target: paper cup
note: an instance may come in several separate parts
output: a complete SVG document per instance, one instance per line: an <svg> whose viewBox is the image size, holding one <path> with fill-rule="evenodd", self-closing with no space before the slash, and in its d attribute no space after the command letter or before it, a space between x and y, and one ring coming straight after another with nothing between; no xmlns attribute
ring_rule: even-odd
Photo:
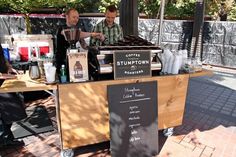
<svg viewBox="0 0 236 157"><path fill-rule="evenodd" d="M46 67L48 66L44 67L46 79L47 83L51 83L55 82L56 67L52 66L50 66Z"/></svg>

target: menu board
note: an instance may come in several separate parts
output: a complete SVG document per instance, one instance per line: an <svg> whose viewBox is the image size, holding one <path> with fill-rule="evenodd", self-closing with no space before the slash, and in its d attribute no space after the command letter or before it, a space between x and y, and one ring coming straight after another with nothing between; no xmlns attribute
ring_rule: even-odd
<svg viewBox="0 0 236 157"><path fill-rule="evenodd" d="M116 50L118 51L114 51L113 57L114 63L114 78L116 79L135 78L150 76L151 76L151 52L147 50Z"/></svg>
<svg viewBox="0 0 236 157"><path fill-rule="evenodd" d="M78 53L69 53L67 57L68 57L69 73L70 82L78 82L87 81L89 79L88 76L88 65L87 56L87 52L80 52Z"/></svg>
<svg viewBox="0 0 236 157"><path fill-rule="evenodd" d="M110 121L110 148L112 157L135 157L154 156L158 154L158 135L157 96L157 81L150 81L152 82L147 82L127 84L109 85L107 90L108 98Z"/></svg>

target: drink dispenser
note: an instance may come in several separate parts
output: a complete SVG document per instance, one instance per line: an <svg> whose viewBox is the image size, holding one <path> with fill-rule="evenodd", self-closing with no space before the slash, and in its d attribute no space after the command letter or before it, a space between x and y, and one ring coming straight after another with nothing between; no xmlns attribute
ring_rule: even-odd
<svg viewBox="0 0 236 157"><path fill-rule="evenodd" d="M36 61L32 61L30 64L29 71L29 75L31 79L39 79L41 77L40 74L40 70L38 64L38 62Z"/></svg>

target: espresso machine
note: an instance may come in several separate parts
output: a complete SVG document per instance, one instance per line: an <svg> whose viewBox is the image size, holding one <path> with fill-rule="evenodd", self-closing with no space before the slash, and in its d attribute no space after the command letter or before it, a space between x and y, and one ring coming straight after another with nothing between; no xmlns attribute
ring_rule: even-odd
<svg viewBox="0 0 236 157"><path fill-rule="evenodd" d="M126 35L123 40L120 40L116 43L112 45L106 46L100 46L93 49L91 50L90 48L89 59L89 70L91 77L95 80L110 80L114 79L114 73L113 54L117 51L137 51L135 52L144 51L150 51L151 53L151 66L152 76L158 76L162 69L162 64L160 58L159 59L161 52L162 54L162 49L159 47L138 36L130 35Z"/></svg>

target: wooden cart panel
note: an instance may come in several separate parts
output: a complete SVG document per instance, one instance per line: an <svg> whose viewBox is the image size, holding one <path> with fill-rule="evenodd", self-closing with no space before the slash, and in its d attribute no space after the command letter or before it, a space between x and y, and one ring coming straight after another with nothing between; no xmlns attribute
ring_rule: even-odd
<svg viewBox="0 0 236 157"><path fill-rule="evenodd" d="M188 85L189 75L173 75L171 76L155 77L138 79L120 80L102 81L96 82L82 83L62 84L58 86L59 98L59 108L62 142L62 148L65 149L77 147L101 142L109 140L109 116L108 112L107 91L107 85L129 83L133 83L138 81L142 82L147 81L158 81L158 128L161 129L181 125L182 123L186 97L186 93Z"/></svg>

